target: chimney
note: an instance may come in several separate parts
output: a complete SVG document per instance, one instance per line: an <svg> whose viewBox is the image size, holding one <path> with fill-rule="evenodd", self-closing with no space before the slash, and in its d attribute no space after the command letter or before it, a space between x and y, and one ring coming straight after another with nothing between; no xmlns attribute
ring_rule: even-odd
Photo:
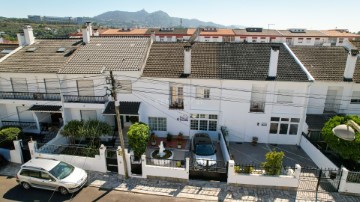
<svg viewBox="0 0 360 202"><path fill-rule="evenodd" d="M184 70L183 74L186 75L190 75L191 73L191 52L192 46L188 45L185 45L184 48Z"/></svg>
<svg viewBox="0 0 360 202"><path fill-rule="evenodd" d="M156 38L155 31L151 31L151 39L152 41L156 41Z"/></svg>
<svg viewBox="0 0 360 202"><path fill-rule="evenodd" d="M90 43L90 35L89 26L87 24L86 22L86 24L83 28L82 30L83 42L87 44Z"/></svg>
<svg viewBox="0 0 360 202"><path fill-rule="evenodd" d="M23 28L24 33L17 34L18 39L19 43L19 46L26 46L31 45L35 42L35 38L33 34L33 30L31 26L29 25L25 25Z"/></svg>
<svg viewBox="0 0 360 202"><path fill-rule="evenodd" d="M348 49L348 54L347 58L346 65L344 73L344 81L352 81L352 79L354 74L357 58L358 53L359 55L359 50L357 49L350 49L349 51Z"/></svg>
<svg viewBox="0 0 360 202"><path fill-rule="evenodd" d="M278 61L280 49L280 45L276 44L272 44L274 45L271 45L269 67L268 75L268 79L275 79L277 75L277 71Z"/></svg>
<svg viewBox="0 0 360 202"><path fill-rule="evenodd" d="M99 36L99 34L98 29L94 29L93 36Z"/></svg>
<svg viewBox="0 0 360 202"><path fill-rule="evenodd" d="M89 28L89 32L90 36L93 36L92 23L90 22L86 22L86 27Z"/></svg>

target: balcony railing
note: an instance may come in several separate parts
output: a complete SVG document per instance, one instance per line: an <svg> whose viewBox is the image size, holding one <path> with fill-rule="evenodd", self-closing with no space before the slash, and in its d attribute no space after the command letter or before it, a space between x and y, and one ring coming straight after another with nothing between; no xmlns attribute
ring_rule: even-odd
<svg viewBox="0 0 360 202"><path fill-rule="evenodd" d="M31 129L29 130L33 129L35 130L37 129L37 125L36 122L29 122L13 121L1 121L3 126L18 126L22 128L23 129Z"/></svg>
<svg viewBox="0 0 360 202"><path fill-rule="evenodd" d="M26 100L47 100L60 101L61 99L60 93L47 93L29 92L0 92L0 99L7 99Z"/></svg>
<svg viewBox="0 0 360 202"><path fill-rule="evenodd" d="M183 100L180 100L176 102L171 102L169 106L169 109L184 109L184 105Z"/></svg>
<svg viewBox="0 0 360 202"><path fill-rule="evenodd" d="M108 97L106 96L87 96L69 95L64 95L64 102L73 103L106 103L108 101Z"/></svg>
<svg viewBox="0 0 360 202"><path fill-rule="evenodd" d="M338 113L340 108L340 104L330 103L325 103L324 109L324 113Z"/></svg>
<svg viewBox="0 0 360 202"><path fill-rule="evenodd" d="M250 104L250 112L264 112L265 106L265 102L253 101L251 101Z"/></svg>

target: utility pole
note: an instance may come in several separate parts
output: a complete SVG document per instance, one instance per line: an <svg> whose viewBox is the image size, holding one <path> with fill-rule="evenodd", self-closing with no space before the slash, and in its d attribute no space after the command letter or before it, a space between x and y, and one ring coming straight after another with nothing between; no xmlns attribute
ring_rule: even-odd
<svg viewBox="0 0 360 202"><path fill-rule="evenodd" d="M116 86L116 82L114 78L113 73L114 72L110 71L111 82L112 88L112 96L114 100L115 106L116 118L118 130L119 137L122 150L123 165L124 165L125 178L128 178L128 174L127 163L125 155L125 148L124 139L122 131L122 124L120 118L120 104L117 100Z"/></svg>

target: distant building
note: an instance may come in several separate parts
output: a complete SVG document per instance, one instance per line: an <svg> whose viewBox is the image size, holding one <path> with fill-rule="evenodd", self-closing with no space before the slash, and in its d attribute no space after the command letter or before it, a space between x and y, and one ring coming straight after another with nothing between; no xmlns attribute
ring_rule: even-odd
<svg viewBox="0 0 360 202"><path fill-rule="evenodd" d="M28 19L35 22L43 22L60 23L78 23L78 19L77 18L69 17L64 17L46 16L32 15L28 15Z"/></svg>

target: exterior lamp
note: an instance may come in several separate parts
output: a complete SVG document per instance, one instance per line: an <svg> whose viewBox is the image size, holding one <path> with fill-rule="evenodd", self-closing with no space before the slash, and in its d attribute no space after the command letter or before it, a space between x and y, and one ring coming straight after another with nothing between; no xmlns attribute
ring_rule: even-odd
<svg viewBox="0 0 360 202"><path fill-rule="evenodd" d="M344 140L349 141L353 141L355 138L355 133L354 129L359 132L360 132L360 127L358 124L351 120L350 120L345 124L339 125L333 128L332 130L335 136L336 136Z"/></svg>

